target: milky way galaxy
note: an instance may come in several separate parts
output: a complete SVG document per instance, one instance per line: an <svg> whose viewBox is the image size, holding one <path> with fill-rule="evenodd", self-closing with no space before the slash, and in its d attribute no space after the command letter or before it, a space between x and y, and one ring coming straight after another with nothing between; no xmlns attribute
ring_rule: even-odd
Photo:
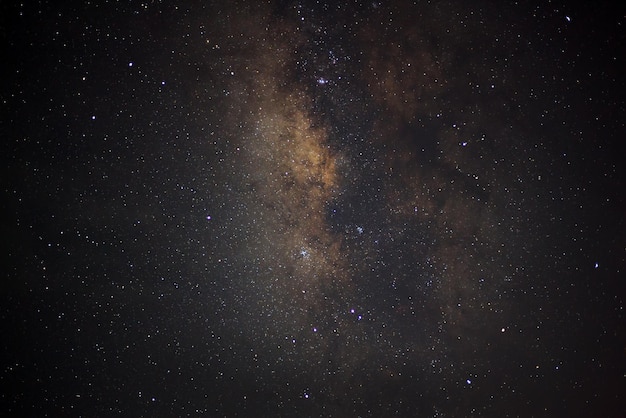
<svg viewBox="0 0 626 418"><path fill-rule="evenodd" d="M1 382L10 389L0 398L8 415L99 416L621 416L624 412L624 287L620 279L626 266L623 182L624 83L621 76L624 14L559 4L401 1L342 4L307 1L163 2L70 6L48 4L5 6L3 36L11 51L10 75L3 90L5 137L3 199L7 275L2 298L2 322L12 336L3 344Z"/></svg>

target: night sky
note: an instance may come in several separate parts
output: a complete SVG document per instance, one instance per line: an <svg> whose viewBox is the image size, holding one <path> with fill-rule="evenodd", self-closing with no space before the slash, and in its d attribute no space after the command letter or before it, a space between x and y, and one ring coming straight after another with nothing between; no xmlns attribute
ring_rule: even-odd
<svg viewBox="0 0 626 418"><path fill-rule="evenodd" d="M534 417L626 417L626 62L626 9L600 2L514 1L160 1L0 2L3 80L1 89L2 283L0 290L0 413L7 416L131 416Z"/></svg>

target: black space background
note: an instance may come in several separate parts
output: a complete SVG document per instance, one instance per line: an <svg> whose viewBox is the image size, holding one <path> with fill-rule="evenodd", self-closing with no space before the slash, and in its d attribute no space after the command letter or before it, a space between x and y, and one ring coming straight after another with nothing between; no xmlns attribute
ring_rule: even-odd
<svg viewBox="0 0 626 418"><path fill-rule="evenodd" d="M626 240L624 54L626 9L603 2L295 2L75 2L73 6L43 1L26 4L0 3L2 56L2 286L0 290L2 416L513 416L626 417L626 337L625 304Z"/></svg>

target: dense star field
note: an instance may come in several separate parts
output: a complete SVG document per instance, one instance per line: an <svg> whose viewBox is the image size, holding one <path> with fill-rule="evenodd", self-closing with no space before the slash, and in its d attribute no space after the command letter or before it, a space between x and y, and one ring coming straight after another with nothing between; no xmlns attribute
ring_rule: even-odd
<svg viewBox="0 0 626 418"><path fill-rule="evenodd" d="M154 1L1 3L4 78L1 89L3 282L0 290L2 416L138 416L529 417L626 417L626 203L625 10L596 3L485 1Z"/></svg>

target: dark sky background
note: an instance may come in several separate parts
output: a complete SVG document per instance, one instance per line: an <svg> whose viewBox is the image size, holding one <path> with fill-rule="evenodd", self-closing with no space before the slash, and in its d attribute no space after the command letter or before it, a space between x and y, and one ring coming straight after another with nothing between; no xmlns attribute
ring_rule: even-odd
<svg viewBox="0 0 626 418"><path fill-rule="evenodd" d="M173 1L0 3L3 81L1 85L3 281L0 290L2 416L221 416L626 417L626 210L625 9L605 2L509 1L267 1Z"/></svg>

